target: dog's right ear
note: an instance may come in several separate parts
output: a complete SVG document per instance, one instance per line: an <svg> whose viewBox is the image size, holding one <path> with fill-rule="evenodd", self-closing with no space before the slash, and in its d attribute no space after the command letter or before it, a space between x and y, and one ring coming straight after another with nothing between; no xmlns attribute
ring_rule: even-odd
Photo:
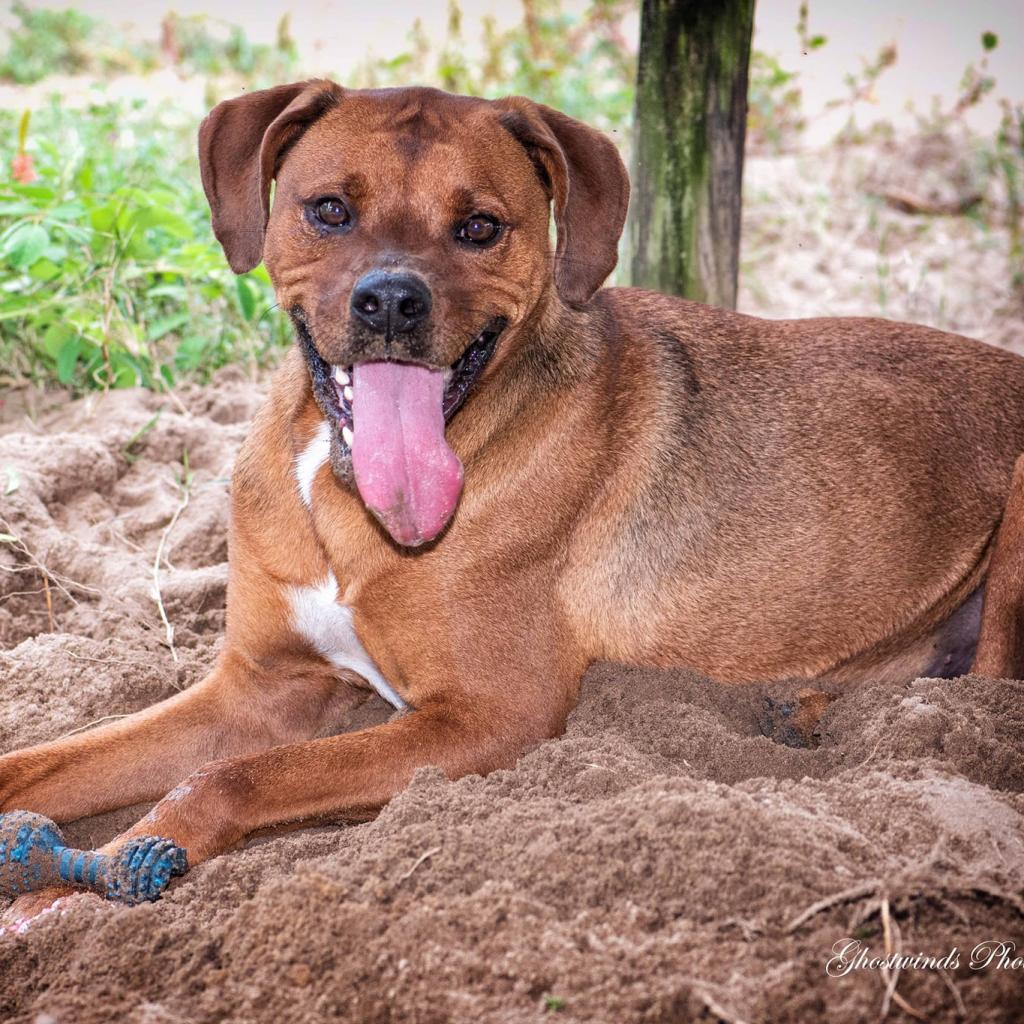
<svg viewBox="0 0 1024 1024"><path fill-rule="evenodd" d="M339 102L343 91L340 86L325 80L310 80L254 92L218 104L201 124L199 132L199 156L202 182L211 209L214 234L222 245L232 270L242 274L261 263L269 210L270 190L281 151L315 120Z"/></svg>

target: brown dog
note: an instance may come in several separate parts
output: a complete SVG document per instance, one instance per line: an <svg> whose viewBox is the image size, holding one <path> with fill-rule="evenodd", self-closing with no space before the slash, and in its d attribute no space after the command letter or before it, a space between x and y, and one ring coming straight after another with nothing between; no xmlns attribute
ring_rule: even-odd
<svg viewBox="0 0 1024 1024"><path fill-rule="evenodd" d="M265 262L298 337L239 456L234 475L227 636L223 654L206 680L152 709L80 735L0 757L0 810L29 809L63 821L158 797L186 779L107 851L143 834L170 837L195 865L272 826L368 819L424 765L438 765L451 777L511 765L529 745L561 733L587 665L599 659L696 669L720 681L801 679L831 684L965 672L978 636L981 594L1018 453L1024 450L1024 360L976 342L921 327L864 318L770 322L633 289L596 291L613 267L627 205L628 177L612 143L581 123L522 98L486 102L425 89L353 91L318 80L258 92L218 105L200 129L201 168L217 234L236 272ZM993 577L982 664L990 674L1018 672L1023 485L1019 480ZM332 735L369 687L405 713L374 729ZM17 916L52 900L54 889L20 900ZM551 207L558 231L554 254L548 239Z"/></svg>

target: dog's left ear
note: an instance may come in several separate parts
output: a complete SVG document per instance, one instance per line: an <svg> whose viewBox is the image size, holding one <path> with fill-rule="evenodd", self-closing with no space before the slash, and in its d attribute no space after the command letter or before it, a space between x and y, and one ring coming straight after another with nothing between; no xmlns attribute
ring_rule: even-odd
<svg viewBox="0 0 1024 1024"><path fill-rule="evenodd" d="M231 268L237 273L249 271L261 262L266 227L269 215L270 188L282 149L315 120L339 101L343 90L334 83L324 80L310 80L253 92L218 104L202 123L199 132L199 156L202 181L211 210L213 230L224 250Z"/></svg>
<svg viewBox="0 0 1024 1024"><path fill-rule="evenodd" d="M554 109L521 97L512 97L495 101L501 123L526 149L553 203L557 234L555 282L562 299L574 303L586 303L616 266L618 241L624 225L629 197L629 176L615 146L604 134Z"/></svg>

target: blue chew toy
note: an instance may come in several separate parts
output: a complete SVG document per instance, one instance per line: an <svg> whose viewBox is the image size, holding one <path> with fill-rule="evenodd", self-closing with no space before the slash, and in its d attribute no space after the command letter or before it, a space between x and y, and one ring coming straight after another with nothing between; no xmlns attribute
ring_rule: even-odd
<svg viewBox="0 0 1024 1024"><path fill-rule="evenodd" d="M168 839L146 836L132 838L114 854L108 855L93 851L82 851L67 847L59 829L49 818L31 812L15 811L0 814L0 896L13 897L52 886L68 885L94 892L111 900L129 905L157 899L173 877L184 874L188 868L186 852Z"/></svg>

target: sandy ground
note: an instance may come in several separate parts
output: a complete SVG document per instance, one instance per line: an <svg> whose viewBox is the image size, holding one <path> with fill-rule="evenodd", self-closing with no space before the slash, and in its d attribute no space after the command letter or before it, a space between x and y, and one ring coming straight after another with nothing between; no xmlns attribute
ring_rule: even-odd
<svg viewBox="0 0 1024 1024"><path fill-rule="evenodd" d="M0 935L0 1020L39 1024L343 1021L381 1022L785 1022L909 1021L900 999L929 1021L1019 1022L1024 1012L1024 965L971 968L971 950L987 940L1024 944L1024 684L971 678L863 688L834 702L823 717L817 749L791 749L761 734L767 700L785 700L786 688L723 688L689 674L596 666L564 738L533 750L514 770L452 783L427 770L370 825L307 831L267 840L195 868L157 904L126 910L83 899L18 935ZM198 680L212 663L224 625L227 501L231 461L264 390L231 368L206 388L183 388L179 401L134 390L68 404L8 395L0 411L0 531L19 539L0 547L0 749L23 747L153 703ZM809 156L752 164L743 305L773 314L875 312L879 281L889 282L887 315L924 320L1013 347L1022 345L1021 310L1008 299L1005 231L963 218L907 218L868 196L869 176L904 181L921 157L904 153L824 168ZM889 949L960 960L954 969L827 971L835 944L851 938L879 956ZM913 287L877 270L882 236L932 272ZM144 813L138 808L68 826L73 841L94 845ZM175 662L152 593L154 556L161 545L160 591L174 634ZM374 699L358 711L359 722L381 720L387 712ZM185 456L192 478L185 505Z"/></svg>
<svg viewBox="0 0 1024 1024"><path fill-rule="evenodd" d="M1015 266L1011 252L1004 178L987 166L985 144L955 123L944 128L853 145L801 150L780 156L748 154L745 169L739 308L744 312L776 318L792 317L870 315L921 323L968 336L1024 354L1024 293L1014 294L1011 285ZM965 215L908 214L894 202L904 196L935 210L955 209L983 199Z"/></svg>

